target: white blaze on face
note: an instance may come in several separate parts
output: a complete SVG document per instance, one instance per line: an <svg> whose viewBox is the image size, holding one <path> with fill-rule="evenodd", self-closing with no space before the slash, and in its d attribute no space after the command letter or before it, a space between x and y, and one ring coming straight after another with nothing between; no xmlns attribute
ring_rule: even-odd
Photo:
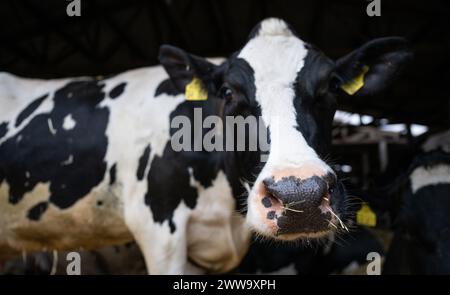
<svg viewBox="0 0 450 295"><path fill-rule="evenodd" d="M271 143L270 152L267 162L257 179L249 197L247 219L252 226L262 233L269 231L274 232L273 224L267 224L261 221L260 213L258 213L259 199L257 195L258 187L265 178L273 176L276 170L282 170L291 168L300 170L307 166L311 168L311 174L324 175L331 170L317 155L315 151L310 147L300 132L296 129L297 123L296 117L302 114L297 114L294 105L295 92L294 85L298 73L304 65L304 60L308 52L303 41L294 35L283 20L275 19L269 19L262 22L259 32L246 45L241 51L238 57L248 62L254 72L255 90L256 101L260 104L263 121L269 127Z"/></svg>
<svg viewBox="0 0 450 295"><path fill-rule="evenodd" d="M262 118L270 130L271 142L271 148L267 165L283 166L297 166L311 160L315 161L319 160L314 150L309 146L304 138L296 128L297 124L294 102L295 94L294 85L298 72L302 69L307 52L304 42L295 36L288 28L286 23L278 19L268 19L262 23L258 35L248 42L238 56L246 60L254 71L256 94L256 99L261 106Z"/></svg>

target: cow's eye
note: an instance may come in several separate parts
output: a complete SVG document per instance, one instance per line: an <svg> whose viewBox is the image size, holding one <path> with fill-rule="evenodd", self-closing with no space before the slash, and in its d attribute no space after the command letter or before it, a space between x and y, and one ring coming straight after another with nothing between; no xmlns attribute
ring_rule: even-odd
<svg viewBox="0 0 450 295"><path fill-rule="evenodd" d="M341 84L342 84L340 80L336 75L332 75L329 80L328 83L329 90L334 93L337 93L339 89Z"/></svg>
<svg viewBox="0 0 450 295"><path fill-rule="evenodd" d="M221 89L220 94L221 92L221 97L226 100L228 101L232 99L233 95L233 91L229 88L225 86L224 85Z"/></svg>

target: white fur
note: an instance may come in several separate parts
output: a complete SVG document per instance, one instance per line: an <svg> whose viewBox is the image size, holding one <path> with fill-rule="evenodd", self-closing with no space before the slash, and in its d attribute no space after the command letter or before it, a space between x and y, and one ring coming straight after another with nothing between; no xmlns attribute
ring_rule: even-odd
<svg viewBox="0 0 450 295"><path fill-rule="evenodd" d="M255 182L255 187L264 179L271 176L273 170L277 168L281 169L291 167L300 168L306 164L312 164L321 168L325 174L332 169L317 156L315 151L309 146L300 132L295 128L297 124L294 103L295 93L293 87L298 72L302 69L307 52L305 45L302 41L290 32L287 26L283 21L276 19L269 19L262 22L260 32L247 43L238 56L246 60L254 71L254 75L256 91L256 99L261 107L262 117L265 123L270 128L271 142L270 152L266 164ZM247 220L251 226L262 233L267 232L267 225L260 221L255 208L260 205L253 204L253 191L249 198Z"/></svg>
<svg viewBox="0 0 450 295"><path fill-rule="evenodd" d="M450 165L442 164L438 164L440 165L433 166L428 169L424 167L419 167L414 170L410 176L411 186L412 192L415 193L421 188L432 185L450 183Z"/></svg>
<svg viewBox="0 0 450 295"><path fill-rule="evenodd" d="M188 248L192 250L190 255L191 259L210 270L217 272L229 271L239 263L249 247L250 232L243 217L235 212L236 202L232 193L231 187L224 173L220 171L210 187L206 188L193 178L192 169L189 170L191 176L190 181L192 187L196 187L200 196L197 201L197 205L194 210L188 225Z"/></svg>
<svg viewBox="0 0 450 295"><path fill-rule="evenodd" d="M65 130L69 130L73 129L76 125L76 121L73 118L71 114L68 114L64 119L63 123L63 127Z"/></svg>
<svg viewBox="0 0 450 295"><path fill-rule="evenodd" d="M272 35L279 36L286 36L288 37L293 35L288 26L283 20L276 18L268 18L262 22L258 33L256 34L259 36L268 36Z"/></svg>

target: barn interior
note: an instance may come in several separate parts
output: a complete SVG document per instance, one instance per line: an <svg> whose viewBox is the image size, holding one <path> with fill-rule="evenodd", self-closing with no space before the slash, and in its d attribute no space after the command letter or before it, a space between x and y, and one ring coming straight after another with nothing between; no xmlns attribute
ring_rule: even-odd
<svg viewBox="0 0 450 295"><path fill-rule="evenodd" d="M388 196L389 189L430 135L444 131L450 127L450 102L447 83L450 79L450 8L445 0L422 1L418 0L381 1L381 15L369 17L366 10L371 1L349 0L287 0L283 1L231 0L227 1L201 0L128 0L81 0L81 16L67 16L66 9L70 1L6 0L0 3L0 70L26 77L46 79L79 76L105 76L135 68L156 65L160 44L172 44L200 56L229 56L244 44L248 34L256 23L267 17L279 17L290 23L304 41L314 44L330 57L336 59L371 39L386 36L402 36L408 39L414 53L414 58L401 77L384 92L364 99L348 97L339 101L333 129L333 150L330 157L334 169L344 177L349 194L355 197L355 211L359 212L362 203L367 203L378 218L376 224L355 225L376 233L386 251L399 201L394 197ZM120 273L121 264L110 266L101 265L94 273ZM48 269L51 264L44 258L34 258L29 264L45 264ZM103 260L102 254L87 254L96 263ZM23 272L25 265L10 271ZM107 249L108 255L117 253Z"/></svg>

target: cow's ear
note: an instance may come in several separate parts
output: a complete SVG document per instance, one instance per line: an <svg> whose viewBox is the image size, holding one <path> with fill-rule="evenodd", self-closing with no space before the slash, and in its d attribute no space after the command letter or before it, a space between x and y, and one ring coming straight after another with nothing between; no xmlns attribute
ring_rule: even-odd
<svg viewBox="0 0 450 295"><path fill-rule="evenodd" d="M350 95L364 96L367 95L375 95L383 90L392 83L402 70L407 63L412 59L413 55L409 48L406 39L399 37L387 37L373 40L367 43L345 56L337 60L333 78L334 82L333 89L339 88Z"/></svg>
<svg viewBox="0 0 450 295"><path fill-rule="evenodd" d="M200 79L204 84L211 78L209 76L217 66L209 62L204 58L190 54L179 48L168 45L161 45L159 53L159 60L167 72L174 85L179 91L184 92L187 85L195 78Z"/></svg>

